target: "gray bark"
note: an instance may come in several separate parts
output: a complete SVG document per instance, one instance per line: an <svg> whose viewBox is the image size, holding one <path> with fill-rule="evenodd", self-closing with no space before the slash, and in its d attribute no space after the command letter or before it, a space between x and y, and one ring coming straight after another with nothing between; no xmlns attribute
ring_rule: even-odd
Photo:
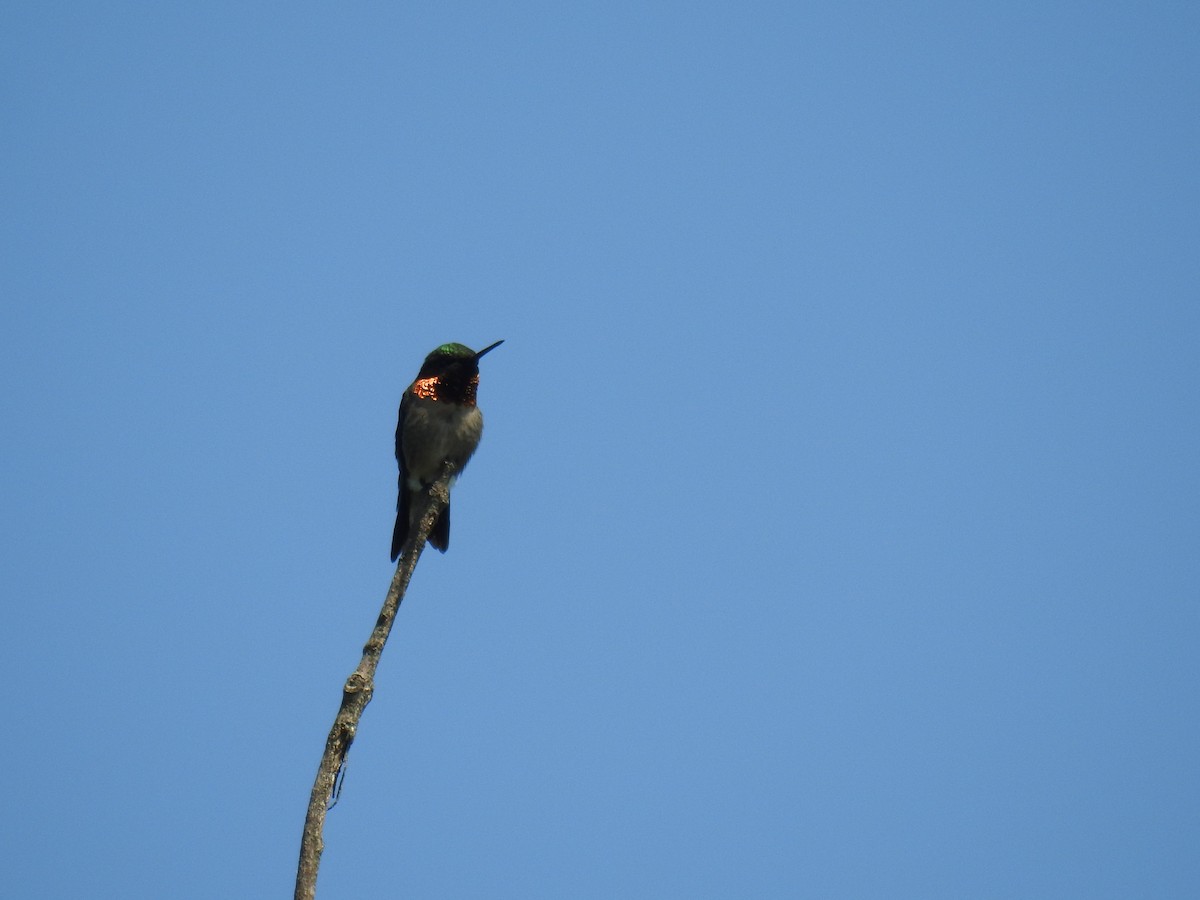
<svg viewBox="0 0 1200 900"><path fill-rule="evenodd" d="M424 548L430 530L449 499L449 483L454 473L453 466L447 463L440 478L422 495L413 499L420 505L417 527L412 530L398 560L397 568L378 619L364 648L360 662L345 682L341 704L329 733L310 797L302 838L294 900L315 900L318 870L324 846L323 829L326 813L330 807L338 774L343 767L346 755L356 735L361 716L372 696L376 668L416 564Z"/></svg>

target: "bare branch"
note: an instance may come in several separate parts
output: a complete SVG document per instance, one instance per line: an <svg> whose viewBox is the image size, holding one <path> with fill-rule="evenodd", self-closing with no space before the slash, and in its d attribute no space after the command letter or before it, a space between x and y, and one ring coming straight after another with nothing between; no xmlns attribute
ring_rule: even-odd
<svg viewBox="0 0 1200 900"><path fill-rule="evenodd" d="M323 829L326 813L331 804L338 775L344 765L347 752L354 740L362 714L372 697L376 668L416 564L424 548L429 532L449 501L449 483L454 474L453 465L446 463L440 478L419 498L418 507L419 522L409 535L401 554L391 585L376 623L364 647L361 661L345 682L341 704L328 737L310 797L302 838L294 900L315 900L318 870L323 849Z"/></svg>

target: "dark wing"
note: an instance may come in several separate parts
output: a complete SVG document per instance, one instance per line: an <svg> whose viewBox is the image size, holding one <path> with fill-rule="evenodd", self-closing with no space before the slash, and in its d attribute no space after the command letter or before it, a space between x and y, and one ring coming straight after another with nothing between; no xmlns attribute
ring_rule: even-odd
<svg viewBox="0 0 1200 900"><path fill-rule="evenodd" d="M402 443L402 436L408 396L407 391L400 404L395 439L395 454L398 466L398 488L397 515L393 533L391 548L391 561L396 562L407 536L409 521L409 493L406 487L406 474Z"/></svg>

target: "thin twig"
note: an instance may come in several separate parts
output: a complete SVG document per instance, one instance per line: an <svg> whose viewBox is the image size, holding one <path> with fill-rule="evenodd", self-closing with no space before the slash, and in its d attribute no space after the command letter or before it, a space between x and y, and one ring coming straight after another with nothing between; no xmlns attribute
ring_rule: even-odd
<svg viewBox="0 0 1200 900"><path fill-rule="evenodd" d="M323 829L326 813L334 796L334 787L356 733L361 716L373 693L375 671L411 577L434 523L448 503L450 481L454 473L451 465L446 463L440 478L417 500L419 520L405 544L389 590L374 628L363 650L361 661L345 682L341 704L328 737L310 797L302 838L294 900L315 900L318 870L324 846Z"/></svg>

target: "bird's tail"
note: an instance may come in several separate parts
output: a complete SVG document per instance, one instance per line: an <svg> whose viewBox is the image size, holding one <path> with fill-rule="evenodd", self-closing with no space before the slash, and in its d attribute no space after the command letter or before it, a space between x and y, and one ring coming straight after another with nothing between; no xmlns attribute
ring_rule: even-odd
<svg viewBox="0 0 1200 900"><path fill-rule="evenodd" d="M399 493L397 515L392 538L391 551L391 561L395 562L399 556L407 539L411 525L410 516L410 492L402 488ZM450 513L448 503L429 532L428 543L444 554L448 547L449 539Z"/></svg>
<svg viewBox="0 0 1200 900"><path fill-rule="evenodd" d="M429 544L444 554L448 548L450 523L450 513L449 502L446 506L431 529L428 539Z"/></svg>
<svg viewBox="0 0 1200 900"><path fill-rule="evenodd" d="M397 515L392 538L391 549L391 561L395 562L400 554L407 536L408 525L407 518L407 512Z"/></svg>

